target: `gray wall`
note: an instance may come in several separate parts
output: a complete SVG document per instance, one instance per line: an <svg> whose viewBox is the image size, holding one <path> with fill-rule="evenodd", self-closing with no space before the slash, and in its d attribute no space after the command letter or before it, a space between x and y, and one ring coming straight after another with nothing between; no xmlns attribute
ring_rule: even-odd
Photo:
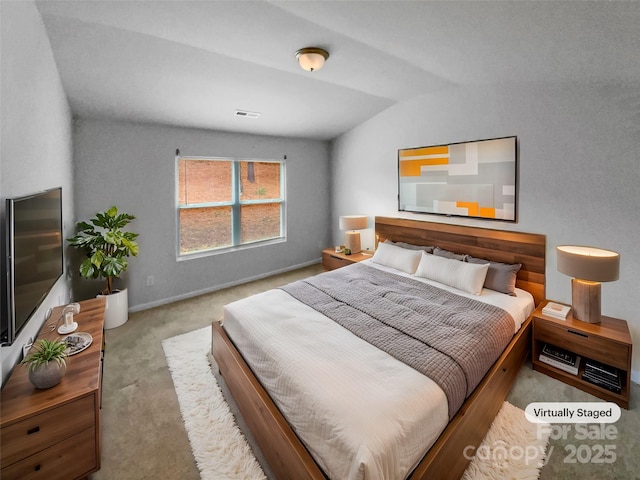
<svg viewBox="0 0 640 480"><path fill-rule="evenodd" d="M603 314L627 320L635 343L632 374L635 382L640 380L640 322L636 303L639 292L637 274L640 270L640 257L637 252L640 235L640 131L638 127L640 85L593 85L586 83L560 85L540 84L458 87L398 104L334 141L332 147L333 241L340 244L342 233L338 229L338 215L353 213L395 216L545 234L547 239L547 298L571 303L570 278L556 271L555 247L560 244L590 245L615 250L621 254L620 280L602 285ZM408 147L499 137L517 134L519 145L519 219L518 224L423 215L400 214L397 210L397 149Z"/></svg>
<svg viewBox="0 0 640 480"><path fill-rule="evenodd" d="M329 187L329 147L326 142L259 136L100 120L81 119L76 121L74 127L74 160L76 207L76 219L87 219L112 205L137 217L129 227L139 233L140 254L129 262L129 268L120 286L128 286L130 311L135 311L251 280L319 261L321 249L330 244L331 233L328 229L330 212ZM177 243L175 156L176 148L186 155L282 159L286 154L287 222L287 242L242 249L231 252L178 260L176 250ZM87 298L95 295L102 285L80 279L74 270L74 298ZM147 278L154 276L154 285L147 287Z"/></svg>
<svg viewBox="0 0 640 480"><path fill-rule="evenodd" d="M71 116L42 20L34 4L30 2L4 2L0 3L1 36L0 69L2 73L1 91L0 184L2 226L4 223L4 198L19 196L58 186L63 187L63 217L65 233L72 231L72 213L73 209L71 151ZM67 278L63 275L12 346L3 346L0 350L3 384L11 370L22 354L22 345L37 334L49 308L68 301L70 289Z"/></svg>

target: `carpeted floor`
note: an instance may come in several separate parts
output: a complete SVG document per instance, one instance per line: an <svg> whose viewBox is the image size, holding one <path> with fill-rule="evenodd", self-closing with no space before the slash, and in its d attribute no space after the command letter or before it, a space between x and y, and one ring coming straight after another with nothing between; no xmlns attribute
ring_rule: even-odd
<svg viewBox="0 0 640 480"><path fill-rule="evenodd" d="M102 410L102 469L90 477L94 480L163 479L196 480L200 477L182 421L175 391L162 347L162 340L207 326L222 316L222 306L230 302L322 271L321 265L317 265L164 306L132 314L127 324L106 332L106 351L104 367ZM631 394L631 409L623 412L621 420L615 424L615 438L583 440L573 431L551 440L548 455L548 462L541 471L540 479L640 479L640 387L634 383ZM522 369L507 401L522 409L531 401L598 401L594 397L536 372L528 365ZM614 463L597 463L597 444L614 446L616 457ZM581 448L581 457L570 455L570 448Z"/></svg>

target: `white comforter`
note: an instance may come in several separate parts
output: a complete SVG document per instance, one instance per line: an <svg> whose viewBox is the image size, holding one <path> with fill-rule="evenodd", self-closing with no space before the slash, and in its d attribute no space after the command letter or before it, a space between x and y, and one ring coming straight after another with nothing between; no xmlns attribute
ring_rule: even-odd
<svg viewBox="0 0 640 480"><path fill-rule="evenodd" d="M230 304L224 308L224 328L258 378L320 466L331 479L340 480L405 479L435 441L447 424L448 412L446 395L432 380L354 335L336 323L277 288ZM487 290L474 298L494 304L509 311L517 322L516 330L532 310L533 300L526 292L520 291L513 297ZM435 283L443 288L462 293Z"/></svg>

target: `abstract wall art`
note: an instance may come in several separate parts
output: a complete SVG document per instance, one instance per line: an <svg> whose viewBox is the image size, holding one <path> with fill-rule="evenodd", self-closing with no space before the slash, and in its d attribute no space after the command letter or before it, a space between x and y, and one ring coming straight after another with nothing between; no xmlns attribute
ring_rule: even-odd
<svg viewBox="0 0 640 480"><path fill-rule="evenodd" d="M499 138L421 147L398 149L398 210L403 211L489 219L513 222L517 222L517 136Z"/></svg>

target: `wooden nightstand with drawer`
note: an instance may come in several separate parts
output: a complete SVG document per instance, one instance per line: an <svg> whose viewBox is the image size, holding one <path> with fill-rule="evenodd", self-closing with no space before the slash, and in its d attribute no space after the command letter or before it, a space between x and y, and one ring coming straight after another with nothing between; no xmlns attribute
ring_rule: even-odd
<svg viewBox="0 0 640 480"><path fill-rule="evenodd" d="M343 253L336 253L334 248L329 248L322 251L322 263L325 270L333 270L338 268L365 260L370 259L374 252L370 251L363 251L359 253L347 255Z"/></svg>
<svg viewBox="0 0 640 480"><path fill-rule="evenodd" d="M564 321L543 314L542 309L547 302L542 302L533 314L532 361L534 369L605 400L614 402L624 408L629 409L632 348L632 340L626 321L609 317L602 316L602 322L598 324L587 323L574 319L570 312ZM621 388L619 393L610 390L583 379L587 358L618 370L621 382ZM540 361L540 353L546 343L573 353L581 357L578 373L575 375Z"/></svg>
<svg viewBox="0 0 640 480"><path fill-rule="evenodd" d="M93 339L89 348L68 358L66 374L58 385L45 390L37 390L29 382L26 366L17 365L1 391L0 434L0 476L3 480L18 479L31 479L64 480L84 478L100 469L100 415L103 348L103 331L105 304L104 297L80 302L81 312L74 317L79 325L78 331L89 333ZM49 319L43 326L38 338L52 339L61 336L54 330L49 329ZM56 307L50 317L53 322L60 317L63 307Z"/></svg>

